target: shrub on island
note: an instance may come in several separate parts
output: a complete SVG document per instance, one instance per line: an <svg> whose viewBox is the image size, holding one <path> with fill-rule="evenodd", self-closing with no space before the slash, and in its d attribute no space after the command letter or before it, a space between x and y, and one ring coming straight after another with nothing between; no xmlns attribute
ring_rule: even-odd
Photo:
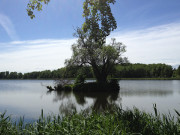
<svg viewBox="0 0 180 135"><path fill-rule="evenodd" d="M119 88L118 80L114 80L114 79L106 83L90 82L84 83L80 83L74 84L73 89L73 91L84 91L82 92L87 91L119 91L120 87Z"/></svg>

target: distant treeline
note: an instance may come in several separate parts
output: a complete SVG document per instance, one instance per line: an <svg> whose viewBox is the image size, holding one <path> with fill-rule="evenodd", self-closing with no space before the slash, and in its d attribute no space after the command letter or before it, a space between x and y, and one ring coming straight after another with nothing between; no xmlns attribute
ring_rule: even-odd
<svg viewBox="0 0 180 135"><path fill-rule="evenodd" d="M115 78L180 78L180 65L177 69L173 69L172 66L164 64L125 64L123 65L117 65L112 72L110 77ZM93 78L93 75L92 68L88 66L84 67L76 67L66 68L62 68L55 70L52 71L48 70L42 71L38 71L27 73L21 74L23 73L11 72L7 71L3 72L0 72L0 79L50 79L63 78L61 77L68 78L75 78L78 74L83 73L86 77L87 78Z"/></svg>
<svg viewBox="0 0 180 135"><path fill-rule="evenodd" d="M125 66L118 65L116 68L115 73L114 72L115 77L126 78L168 78L175 77L177 76L177 72L176 69L173 69L172 66L164 64L147 64L149 65L145 64L129 64ZM180 66L179 69L180 71Z"/></svg>

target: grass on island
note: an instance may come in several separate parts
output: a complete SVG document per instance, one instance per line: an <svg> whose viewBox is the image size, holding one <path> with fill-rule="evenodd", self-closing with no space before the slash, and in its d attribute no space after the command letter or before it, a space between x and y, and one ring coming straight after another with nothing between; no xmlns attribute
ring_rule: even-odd
<svg viewBox="0 0 180 135"><path fill-rule="evenodd" d="M176 111L177 115L177 118L175 118L170 115L163 115L157 114L157 110L154 106L155 115L150 114L140 111L136 108L132 110L123 110L117 107L113 113L108 112L100 113L93 112L91 113L80 112L82 113L74 113L63 117L57 116L51 116L43 117L43 110L40 118L36 122L32 123L25 124L22 119L17 123L13 123L10 117L4 114L6 113L0 114L0 131L1 135L58 135L68 135L66 134L73 135L112 135L180 135L180 113Z"/></svg>

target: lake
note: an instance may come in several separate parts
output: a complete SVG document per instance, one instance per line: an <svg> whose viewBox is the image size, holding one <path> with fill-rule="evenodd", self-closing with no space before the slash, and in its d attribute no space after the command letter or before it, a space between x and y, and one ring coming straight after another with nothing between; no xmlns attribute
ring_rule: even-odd
<svg viewBox="0 0 180 135"><path fill-rule="evenodd" d="M81 110L90 111L95 108L98 111L103 111L107 109L112 109L112 106L122 106L123 109L136 107L147 112L153 113L153 104L156 103L159 112L168 114L170 112L175 115L174 109L180 111L180 80L123 80L119 81L120 87L120 91L115 93L105 92L91 92L85 93L63 92L59 92L53 91L49 93L45 86L49 85L54 86L54 80L0 80L0 112L7 111L6 115L10 115L14 119L19 119L20 116L24 116L26 121L31 121L35 120L39 117L41 113L41 109L43 109L45 115L50 114L57 114L64 115L76 109L79 113Z"/></svg>

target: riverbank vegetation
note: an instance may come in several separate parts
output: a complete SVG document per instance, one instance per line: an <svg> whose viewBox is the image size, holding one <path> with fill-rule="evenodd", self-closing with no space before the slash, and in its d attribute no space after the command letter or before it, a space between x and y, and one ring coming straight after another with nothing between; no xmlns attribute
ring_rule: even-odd
<svg viewBox="0 0 180 135"><path fill-rule="evenodd" d="M79 114L75 112L71 114L62 117L60 116L49 116L43 117L43 110L41 115L37 121L32 123L28 123L24 122L22 118L17 122L12 122L11 118L4 113L0 115L0 131L1 135L22 135L20 134L29 135L40 135L38 134L51 135L59 134L63 135L70 134L74 135L81 134L89 135L96 134L106 134L111 135L118 134L127 135L131 134L148 135L176 135L180 134L180 113L176 111L177 115L176 118L170 115L162 115L158 114L155 106L154 105L155 115L149 114L145 112L140 111L135 108L132 110L123 110L120 108L115 108L113 112L107 112L99 113L95 112L89 113L83 112L79 113Z"/></svg>
<svg viewBox="0 0 180 135"><path fill-rule="evenodd" d="M164 64L122 64L120 65L116 65L114 69L112 71L109 76L111 78L116 78L121 79L119 78L126 79L144 79L142 80L149 79L153 80L160 79L158 80L162 79L166 80L167 79L171 80L172 79L180 79L180 66L176 69L172 68L172 66ZM38 71L31 72L27 73L21 73L5 71L6 72L0 72L0 79L48 79L67 78L76 78L78 75L79 74L83 72L86 78L94 78L92 70L93 69L89 66L85 66L81 67L77 66L76 66L69 68L70 67L66 67L51 71L50 70Z"/></svg>

